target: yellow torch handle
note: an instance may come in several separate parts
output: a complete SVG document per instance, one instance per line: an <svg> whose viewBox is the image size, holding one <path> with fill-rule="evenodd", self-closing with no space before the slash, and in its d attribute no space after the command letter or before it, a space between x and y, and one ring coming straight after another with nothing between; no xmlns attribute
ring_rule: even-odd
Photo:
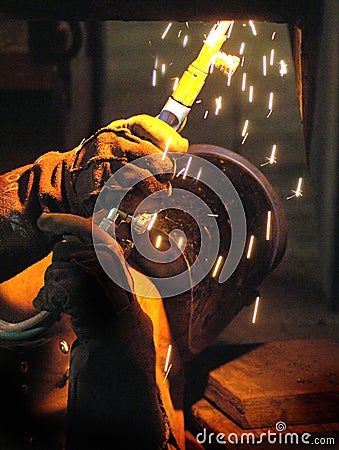
<svg viewBox="0 0 339 450"><path fill-rule="evenodd" d="M233 21L220 21L213 27L203 45L197 57L188 67L181 77L176 88L168 100L160 113L159 118L170 124L175 129L179 129L186 118L192 105L199 94L204 84L214 57L219 51L226 39L226 34L232 22Z"/></svg>

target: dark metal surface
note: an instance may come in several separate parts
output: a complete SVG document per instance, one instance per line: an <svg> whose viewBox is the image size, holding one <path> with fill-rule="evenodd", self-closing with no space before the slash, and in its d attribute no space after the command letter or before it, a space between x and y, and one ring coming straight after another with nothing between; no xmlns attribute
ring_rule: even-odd
<svg viewBox="0 0 339 450"><path fill-rule="evenodd" d="M256 220L251 225L248 229L248 235L252 230L254 234L266 227L266 216L259 216L259 211L264 213L272 209L272 223L274 224L272 230L272 244L269 251L271 255L266 262L267 263L265 271L271 271L279 264L286 250L287 236L287 225L284 210L282 204L278 195L268 180L260 170L241 155L230 150L217 146L205 144L191 145L189 152L193 154L207 159L224 171L235 187L244 203L245 210L248 219L255 215ZM258 283L263 280L255 280ZM265 264L263 260L261 264Z"/></svg>
<svg viewBox="0 0 339 450"><path fill-rule="evenodd" d="M285 252L287 239L287 227L284 210L277 194L265 176L251 163L243 157L227 149L218 146L197 144L190 147L189 153L205 159L217 166L229 178L239 195L245 211L247 223L247 239L244 252L234 273L225 283L219 284L217 277L212 277L210 273L189 292L165 300L165 306L172 321L171 325L174 335L183 337L182 346L194 355L210 344L244 306L255 300L258 286L279 264ZM211 210L218 214L217 220L220 233L220 254L226 257L230 246L231 232L228 213L207 187L193 179L192 180L174 177L173 188L185 188L197 195L210 206ZM191 265L199 250L198 232L192 221L185 216L182 226L188 238L185 253ZM267 211L272 211L271 239L265 240ZM247 258L248 243L252 234L256 239L251 258ZM180 226L180 219L175 217L176 227ZM189 322L187 335L187 321Z"/></svg>

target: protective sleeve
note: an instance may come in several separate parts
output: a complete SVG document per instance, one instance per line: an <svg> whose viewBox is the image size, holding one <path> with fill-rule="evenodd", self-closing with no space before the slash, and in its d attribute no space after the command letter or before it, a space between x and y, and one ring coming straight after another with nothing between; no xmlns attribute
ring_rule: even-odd
<svg viewBox="0 0 339 450"><path fill-rule="evenodd" d="M66 208L65 200L62 194L64 188L62 181L62 174L64 170L64 162L61 154L57 152L50 152L32 164L12 170L12 171L0 176L0 282L7 280L47 255L60 237L40 231L35 222L43 211L60 211Z"/></svg>

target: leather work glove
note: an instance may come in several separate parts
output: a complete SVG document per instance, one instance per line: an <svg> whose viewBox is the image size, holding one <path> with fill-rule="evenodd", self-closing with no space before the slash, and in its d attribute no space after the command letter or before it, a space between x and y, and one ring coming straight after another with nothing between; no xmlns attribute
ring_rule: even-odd
<svg viewBox="0 0 339 450"><path fill-rule="evenodd" d="M167 124L156 118L146 115L138 115L125 120L113 121L75 148L67 152L48 152L33 163L0 176L0 282L10 278L32 264L46 256L60 238L50 233L46 233L36 227L36 221L42 212L70 213L86 217L91 216L97 196L106 182L116 170L145 155L158 155L158 158L149 165L148 169L141 169L131 165L126 173L126 180L121 180L121 185L116 188L126 189L126 183L132 185L136 175L141 172L146 179L138 184L139 194L146 196L157 190L169 188L170 175L152 175L156 172L170 170L173 164L168 157L162 158L164 151L170 141L168 152L186 152L189 143Z"/></svg>
<svg viewBox="0 0 339 450"><path fill-rule="evenodd" d="M43 214L39 220L39 227L47 231L76 236L75 240L57 243L53 251L53 259L45 274L45 284L34 301L35 307L44 310L61 312L71 315L73 328L78 338L72 349L69 384L68 411L67 450L104 450L113 448L130 449L133 441L139 449L157 450L165 447L170 435L169 428L156 383L155 370L155 350L153 340L153 327L150 318L144 313L134 295L125 291L109 278L101 267L91 243L91 221L78 216L63 214ZM114 267L118 276L126 278L132 287L132 279L125 265L120 245L101 229L96 228L103 241L95 248Z"/></svg>
<svg viewBox="0 0 339 450"><path fill-rule="evenodd" d="M51 265L45 270L44 283L33 303L36 308L60 314L65 313L71 316L72 325L75 333L80 342L86 342L91 338L103 338L110 337L115 328L111 326L116 320L117 316L125 310L133 306L135 299L132 293L124 290L110 279L103 270L99 262L93 245L68 236L70 240L59 242L54 246ZM116 276L122 279L133 289L133 282L126 265L121 248L115 239L111 239L110 245L98 244L96 250L100 255L114 270ZM43 214L39 222L40 226L49 230L62 221L77 220L78 216L62 214ZM88 220L78 217L84 221L82 222L90 234L90 224ZM54 232L60 234L60 225Z"/></svg>

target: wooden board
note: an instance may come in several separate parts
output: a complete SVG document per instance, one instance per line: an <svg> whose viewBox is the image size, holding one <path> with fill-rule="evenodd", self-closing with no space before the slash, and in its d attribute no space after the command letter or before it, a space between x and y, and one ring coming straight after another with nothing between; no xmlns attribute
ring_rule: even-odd
<svg viewBox="0 0 339 450"><path fill-rule="evenodd" d="M309 423L339 422L339 344L333 340L323 339L310 339L279 342L273 342L259 346L248 353L210 372L205 393L205 397L213 403L243 428L270 427L281 421L293 425Z"/></svg>
<svg viewBox="0 0 339 450"><path fill-rule="evenodd" d="M294 425L288 426L285 431L279 432L275 427L271 428L257 428L244 430L204 398L202 398L195 403L192 407L192 413L194 420L191 426L191 435L197 441L198 449L202 447L211 450L221 450L225 448L229 449L244 450L255 449L259 450L278 449L290 450L301 449L310 449L312 446L323 449L329 449L333 450L338 449L339 441L339 423Z"/></svg>

